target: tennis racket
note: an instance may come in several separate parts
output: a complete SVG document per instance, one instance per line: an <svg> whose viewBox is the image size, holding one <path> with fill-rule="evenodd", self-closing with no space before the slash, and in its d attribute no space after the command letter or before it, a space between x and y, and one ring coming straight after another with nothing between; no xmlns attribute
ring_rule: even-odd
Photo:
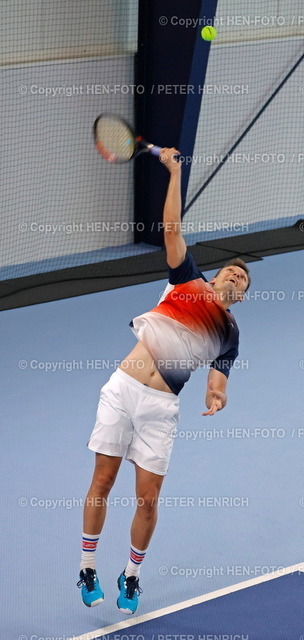
<svg viewBox="0 0 304 640"><path fill-rule="evenodd" d="M156 156L160 156L162 148L147 142L140 137L136 135L129 123L122 118L114 114L109 114L105 113L100 115L95 121L93 127L93 131L96 148L102 157L107 161L111 163L124 163L132 160L139 155L147 152ZM176 160L179 161L179 155L175 155Z"/></svg>

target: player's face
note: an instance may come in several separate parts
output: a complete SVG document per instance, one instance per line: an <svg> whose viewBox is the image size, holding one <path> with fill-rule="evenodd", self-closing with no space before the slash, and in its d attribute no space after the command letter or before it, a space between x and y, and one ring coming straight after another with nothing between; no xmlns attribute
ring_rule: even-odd
<svg viewBox="0 0 304 640"><path fill-rule="evenodd" d="M210 282L215 290L232 303L239 301L241 301L248 285L248 277L245 271L240 267L233 265L229 265L229 266L222 268L218 275L210 281Z"/></svg>

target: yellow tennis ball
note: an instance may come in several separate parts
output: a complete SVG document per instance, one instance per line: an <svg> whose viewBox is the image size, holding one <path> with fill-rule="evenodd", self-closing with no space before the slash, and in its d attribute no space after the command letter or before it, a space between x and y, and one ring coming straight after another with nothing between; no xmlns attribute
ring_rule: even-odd
<svg viewBox="0 0 304 640"><path fill-rule="evenodd" d="M204 40L208 41L212 41L217 36L217 32L215 28L212 26L205 26L201 31L201 36Z"/></svg>

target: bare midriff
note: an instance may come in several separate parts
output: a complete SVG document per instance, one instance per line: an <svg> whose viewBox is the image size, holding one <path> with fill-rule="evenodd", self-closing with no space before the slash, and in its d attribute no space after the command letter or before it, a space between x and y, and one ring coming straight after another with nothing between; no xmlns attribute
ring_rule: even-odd
<svg viewBox="0 0 304 640"><path fill-rule="evenodd" d="M120 369L138 381L147 386L161 391L173 393L160 374L156 367L153 359L148 350L144 347L143 343L139 341L134 348L122 362L119 366Z"/></svg>

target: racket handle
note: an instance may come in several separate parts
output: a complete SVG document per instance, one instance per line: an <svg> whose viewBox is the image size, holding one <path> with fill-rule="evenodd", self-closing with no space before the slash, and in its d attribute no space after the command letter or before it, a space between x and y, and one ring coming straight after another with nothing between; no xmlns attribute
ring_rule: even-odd
<svg viewBox="0 0 304 640"><path fill-rule="evenodd" d="M154 145L149 145L149 150L151 154L159 157L161 153L162 149L161 147Z"/></svg>
<svg viewBox="0 0 304 640"><path fill-rule="evenodd" d="M149 150L151 154L159 157L161 154L162 148L158 146L154 145L149 145ZM180 159L180 154L176 154L173 157L178 163Z"/></svg>

